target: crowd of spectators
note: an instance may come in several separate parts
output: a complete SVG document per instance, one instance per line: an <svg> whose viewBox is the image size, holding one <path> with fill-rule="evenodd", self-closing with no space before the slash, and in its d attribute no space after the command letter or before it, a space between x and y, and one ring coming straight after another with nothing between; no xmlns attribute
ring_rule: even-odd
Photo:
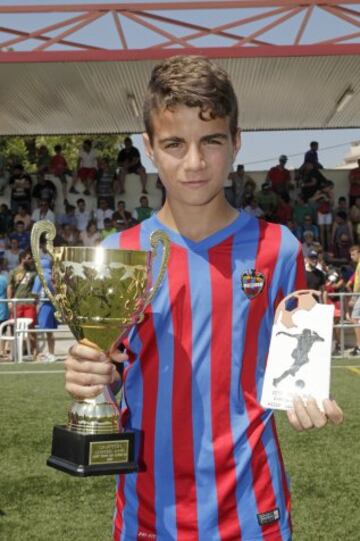
<svg viewBox="0 0 360 541"><path fill-rule="evenodd" d="M29 266L30 242L30 231L33 223L45 218L56 224L57 234L54 244L93 247L113 232L121 231L148 218L154 210L149 204L147 186L147 173L141 162L141 156L130 137L126 137L122 148L112 160L100 155L90 139L85 140L79 150L76 166L72 171L60 145L56 145L52 156L44 144L37 150L36 175L28 174L20 162L7 169L4 158L0 155L0 196L9 184L10 190L10 205L3 203L0 207L0 275L7 278L7 289L0 286L0 298L19 297L18 286L27 283L27 288L20 287L21 295L39 296L39 283L33 292L36 271L23 270ZM360 164L349 172L349 198L341 197L334 201L334 182L325 176L318 155L318 143L313 141L305 154L303 163L297 171L287 169L287 156L280 154L278 162L268 170L259 188L253 179L240 164L225 182L225 193L230 204L256 217L286 225L301 242L306 264L308 287L329 293L329 303L337 291L351 291L354 283L354 251L360 243ZM126 206L126 179L129 172L139 176L139 205L129 210ZM55 213L55 201L60 197L64 202L64 213ZM0 303L0 323L10 315L4 303ZM88 208L85 195L91 195L96 202L96 208ZM158 176L156 187L162 191L162 203L166 196L165 189ZM353 353L360 354L360 335ZM48 341L50 354L54 354L51 336ZM350 320L351 300L346 309ZM69 192L76 204L69 204ZM335 352L339 347L338 335L335 342ZM53 183L54 177L59 179L60 183ZM79 183L83 189L79 193ZM62 186L59 194L57 186Z"/></svg>

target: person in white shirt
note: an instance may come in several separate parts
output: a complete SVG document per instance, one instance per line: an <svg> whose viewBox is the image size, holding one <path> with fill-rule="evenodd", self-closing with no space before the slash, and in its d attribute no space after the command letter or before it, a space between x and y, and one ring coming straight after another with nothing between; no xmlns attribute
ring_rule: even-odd
<svg viewBox="0 0 360 541"><path fill-rule="evenodd" d="M91 140L88 139L83 142L83 146L79 152L77 167L77 176L83 183L85 187L84 194L89 195L91 194L90 189L95 186L96 181L98 173L98 159L96 150L93 148ZM72 193L78 193L76 189L72 186L69 191ZM94 196L96 192L93 190Z"/></svg>
<svg viewBox="0 0 360 541"><path fill-rule="evenodd" d="M103 198L99 198L99 207L96 209L95 214L96 221L98 230L100 231L104 229L104 219L107 218L112 218L113 214L113 210L109 208L107 199Z"/></svg>
<svg viewBox="0 0 360 541"><path fill-rule="evenodd" d="M80 232L85 231L89 222L92 218L93 214L92 211L87 210L86 207L86 203L84 199L80 198L79 198L76 203L77 203L77 207L75 211L76 222L76 226L77 228Z"/></svg>
<svg viewBox="0 0 360 541"><path fill-rule="evenodd" d="M48 220L55 224L55 215L53 211L49 208L49 203L47 199L41 199L39 205L39 207L33 211L32 216L31 218L33 223L34 223L40 220Z"/></svg>

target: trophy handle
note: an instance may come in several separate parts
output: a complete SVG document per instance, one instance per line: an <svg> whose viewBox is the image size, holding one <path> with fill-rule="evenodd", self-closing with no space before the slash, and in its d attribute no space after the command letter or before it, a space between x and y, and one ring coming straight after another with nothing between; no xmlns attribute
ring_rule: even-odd
<svg viewBox="0 0 360 541"><path fill-rule="evenodd" d="M52 258L54 259L53 246L53 241L56 235L56 229L53 223L47 220L41 220L33 224L31 235L31 248L36 269L47 296L57 311L56 317L60 316L61 312L61 309L59 304L55 297L50 290L47 284L41 264L40 247L40 240L42 235L45 233L46 247Z"/></svg>
<svg viewBox="0 0 360 541"><path fill-rule="evenodd" d="M162 259L158 276L154 285L150 290L144 306L145 307L151 302L157 291L164 276L166 269L169 257L170 249L170 244L169 239L166 233L157 229L156 231L152 232L150 236L150 242L152 250L152 257L156 258L158 245L160 242L163 246L163 250Z"/></svg>

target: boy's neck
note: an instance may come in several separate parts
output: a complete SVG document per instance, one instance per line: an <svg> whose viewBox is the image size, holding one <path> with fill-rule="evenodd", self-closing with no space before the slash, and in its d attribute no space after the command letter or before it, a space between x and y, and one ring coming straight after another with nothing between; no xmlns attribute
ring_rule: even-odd
<svg viewBox="0 0 360 541"><path fill-rule="evenodd" d="M159 212L158 217L163 224L187 238L196 242L200 241L204 239L229 225L238 217L239 213L237 210L230 206L226 199L221 197L215 199L208 204L199 206L191 205L185 206L176 202L166 200L165 204Z"/></svg>

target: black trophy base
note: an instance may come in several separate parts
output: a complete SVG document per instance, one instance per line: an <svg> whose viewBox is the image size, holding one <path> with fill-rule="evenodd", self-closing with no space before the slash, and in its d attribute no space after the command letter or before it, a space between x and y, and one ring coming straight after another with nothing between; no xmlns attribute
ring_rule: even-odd
<svg viewBox="0 0 360 541"><path fill-rule="evenodd" d="M107 475L119 473L128 473L137 471L138 467L135 461L135 434L132 432L128 432L104 434L87 434L72 432L65 426L56 425L53 430L52 453L47 461L47 465L67 473L74 476L84 476Z"/></svg>

